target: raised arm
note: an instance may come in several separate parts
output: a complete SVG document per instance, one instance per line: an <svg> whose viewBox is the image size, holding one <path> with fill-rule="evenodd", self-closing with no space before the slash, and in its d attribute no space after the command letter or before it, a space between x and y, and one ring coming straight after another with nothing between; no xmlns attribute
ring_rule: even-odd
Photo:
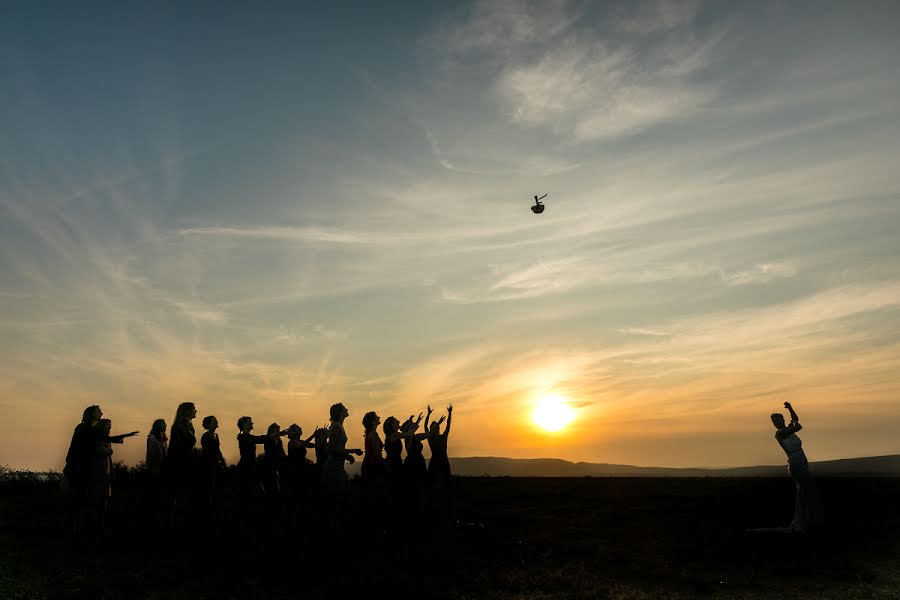
<svg viewBox="0 0 900 600"><path fill-rule="evenodd" d="M791 424L795 424L799 425L799 418L793 408L790 402L785 402L784 404L785 408L789 411L791 418Z"/></svg>
<svg viewBox="0 0 900 600"><path fill-rule="evenodd" d="M447 408L448 413L447 418L447 425L444 432L443 431L443 436L448 436L450 431L452 420L452 415L453 407L451 403Z"/></svg>
<svg viewBox="0 0 900 600"><path fill-rule="evenodd" d="M426 432L428 431L429 427L429 423L430 415L432 414L433 410L430 406L431 405L427 405L427 412L425 417L424 428Z"/></svg>

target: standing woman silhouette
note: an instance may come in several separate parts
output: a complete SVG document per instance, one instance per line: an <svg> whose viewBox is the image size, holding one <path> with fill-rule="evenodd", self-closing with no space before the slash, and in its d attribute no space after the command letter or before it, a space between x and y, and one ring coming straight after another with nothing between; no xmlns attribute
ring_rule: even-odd
<svg viewBox="0 0 900 600"><path fill-rule="evenodd" d="M96 427L103 415L101 408L97 405L91 405L84 409L81 422L74 429L73 434L67 454L63 473L70 486L71 502L69 508L69 520L73 533L78 533L80 518L84 502L89 496L92 478L92 472L95 459L97 442L101 441L109 443L122 443L125 438L137 435L137 431L115 436L110 436L103 433Z"/></svg>
<svg viewBox="0 0 900 600"><path fill-rule="evenodd" d="M283 510L281 475L285 465L286 455L281 437L288 434L288 430L281 430L278 423L272 423L267 429L267 438L264 444L263 468L263 485L269 505L274 514L281 514Z"/></svg>
<svg viewBox="0 0 900 600"><path fill-rule="evenodd" d="M350 413L341 402L330 406L330 416L331 424L328 431L327 456L323 467L321 484L325 501L331 515L331 521L333 532L340 535L343 529L343 521L349 489L347 475L344 466L345 461L354 464L353 454L362 454L360 450L350 450L346 449L347 437L343 424Z"/></svg>
<svg viewBox="0 0 900 600"><path fill-rule="evenodd" d="M447 517L450 502L451 470L448 455L448 438L451 426L453 405L448 405L447 423L443 433L440 432L440 425L444 420L443 416L437 421L428 426L428 416L426 416L425 426L428 432L427 440L431 451L431 458L428 465L428 473L433 506L440 515ZM429 405L428 410L429 417L432 411Z"/></svg>
<svg viewBox="0 0 900 600"><path fill-rule="evenodd" d="M362 506L364 518L374 528L380 530L384 511L387 480L387 468L383 454L384 445L376 427L382 422L380 418L374 411L366 413L362 420L365 432L364 443L365 452L361 468Z"/></svg>
<svg viewBox="0 0 900 600"><path fill-rule="evenodd" d="M201 437L201 458L205 515L208 522L212 520L216 485L219 470L226 470L226 463L220 447L220 441L216 431L219 425L216 417L211 415L203 418L202 425L205 431Z"/></svg>
<svg viewBox="0 0 900 600"><path fill-rule="evenodd" d="M314 447L313 438L319 433L319 427L306 439L302 438L303 430L298 424L292 424L287 428L288 436L286 468L282 482L285 493L288 510L288 524L292 527L297 526L305 515L305 510L307 506L307 496L311 488L309 484L311 480L312 464L307 458L308 449Z"/></svg>
<svg viewBox="0 0 900 600"><path fill-rule="evenodd" d="M108 532L107 521L108 508L113 474L112 451L111 444L102 438L109 436L111 429L111 421L107 419L101 419L96 426L99 433L95 448L93 465L92 482L92 494L95 499L96 529L104 533Z"/></svg>
<svg viewBox="0 0 900 600"><path fill-rule="evenodd" d="M185 504L192 490L193 468L193 454L196 443L195 431L191 420L197 416L196 406L191 402L184 402L179 405L170 431L167 464L171 476L172 490L172 523L174 527L179 504Z"/></svg>
<svg viewBox="0 0 900 600"><path fill-rule="evenodd" d="M772 422L776 429L775 438L787 456L789 473L796 485L794 516L789 529L796 532L810 533L820 529L823 523L823 511L818 491L810 473L807 458L802 448L802 443L796 433L802 429L799 419L790 402L785 402L784 406L789 412L792 420L786 426L784 416L780 413L772 413L771 418Z"/></svg>
<svg viewBox="0 0 900 600"><path fill-rule="evenodd" d="M147 439L146 457L145 461L148 471L148 481L147 500L149 508L148 513L150 520L150 524L154 529L165 525L164 518L167 493L164 482L164 466L166 461L168 446L167 447L168 437L166 433L167 425L164 419L156 419L153 423Z"/></svg>
<svg viewBox="0 0 900 600"><path fill-rule="evenodd" d="M411 420L407 430L408 436L405 441L407 454L404 464L403 472L409 509L415 516L419 516L423 507L425 488L427 477L427 467L423 452L424 445L422 441L427 437L428 433L416 433L422 418L421 412L416 420Z"/></svg>

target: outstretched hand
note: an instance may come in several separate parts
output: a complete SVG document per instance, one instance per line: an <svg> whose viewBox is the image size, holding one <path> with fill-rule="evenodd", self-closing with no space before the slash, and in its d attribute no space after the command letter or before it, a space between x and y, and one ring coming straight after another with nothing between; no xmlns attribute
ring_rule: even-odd
<svg viewBox="0 0 900 600"><path fill-rule="evenodd" d="M452 404L448 404L447 409L448 413L452 413L453 407L453 405Z"/></svg>
<svg viewBox="0 0 900 600"><path fill-rule="evenodd" d="M138 435L139 431L132 431L134 432L129 432L129 433L124 436L126 437L130 437Z"/></svg>
<svg viewBox="0 0 900 600"><path fill-rule="evenodd" d="M349 463L350 464L354 464L355 460L352 454L350 454L349 456L348 454L347 460Z"/></svg>
<svg viewBox="0 0 900 600"><path fill-rule="evenodd" d="M438 421L437 422L438 425L442 424L445 420L446 418L447 417L442 415Z"/></svg>
<svg viewBox="0 0 900 600"><path fill-rule="evenodd" d="M787 409L791 409L792 407L790 402L784 402L784 407Z"/></svg>

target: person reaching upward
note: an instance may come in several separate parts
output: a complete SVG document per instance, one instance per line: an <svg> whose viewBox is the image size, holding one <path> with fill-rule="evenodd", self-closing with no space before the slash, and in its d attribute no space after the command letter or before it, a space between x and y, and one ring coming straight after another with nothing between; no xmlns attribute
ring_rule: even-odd
<svg viewBox="0 0 900 600"><path fill-rule="evenodd" d="M784 406L789 412L791 419L789 424L785 423L784 416L780 413L773 413L770 418L776 430L775 437L787 457L789 473L796 485L794 517L788 529L797 532L810 533L820 529L823 523L823 513L818 492L809 470L808 460L802 447L802 442L796 434L803 429L798 416L790 402L785 402Z"/></svg>

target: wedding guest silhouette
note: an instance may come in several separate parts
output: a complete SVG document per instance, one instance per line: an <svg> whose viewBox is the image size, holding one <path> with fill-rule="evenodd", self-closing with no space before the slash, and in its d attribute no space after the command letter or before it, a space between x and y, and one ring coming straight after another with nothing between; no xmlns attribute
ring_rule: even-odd
<svg viewBox="0 0 900 600"><path fill-rule="evenodd" d="M92 466L94 462L97 441L103 441L109 443L122 443L124 439L139 434L135 431L115 436L102 433L96 426L104 414L98 405L92 405L85 408L82 415L82 421L75 427L66 457L66 462L63 472L70 492L69 516L68 520L73 533L77 533L79 529L79 518L86 499L90 491Z"/></svg>
<svg viewBox="0 0 900 600"><path fill-rule="evenodd" d="M785 424L785 417L780 413L772 413L771 419L776 431L775 436L777 441L787 456L789 474L795 482L795 505L793 519L789 527L790 531L809 533L819 530L823 524L823 511L820 497L817 488L809 470L808 460L802 448L802 443L797 433L803 428L795 411L790 402L785 402L784 406L790 413L791 420L789 424Z"/></svg>

